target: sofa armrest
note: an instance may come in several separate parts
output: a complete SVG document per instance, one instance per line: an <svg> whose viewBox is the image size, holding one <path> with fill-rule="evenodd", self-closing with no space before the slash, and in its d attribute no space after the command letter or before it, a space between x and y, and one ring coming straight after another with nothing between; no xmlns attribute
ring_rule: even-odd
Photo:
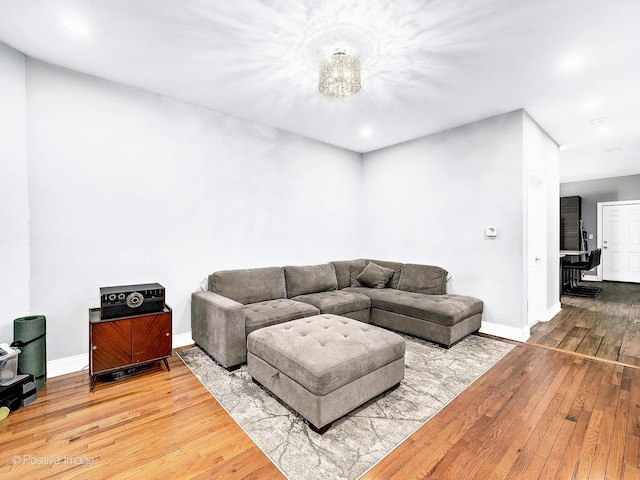
<svg viewBox="0 0 640 480"><path fill-rule="evenodd" d="M244 305L240 303L210 291L200 291L192 294L191 315L192 338L195 342L217 361L226 368L246 362L246 346Z"/></svg>

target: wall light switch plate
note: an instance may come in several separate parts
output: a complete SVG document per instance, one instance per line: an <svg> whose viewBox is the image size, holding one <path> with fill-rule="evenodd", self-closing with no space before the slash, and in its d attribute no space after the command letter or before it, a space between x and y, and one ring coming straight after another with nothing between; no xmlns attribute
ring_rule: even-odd
<svg viewBox="0 0 640 480"><path fill-rule="evenodd" d="M493 238L497 237L498 233L498 231L497 227L487 227L485 231L485 236Z"/></svg>

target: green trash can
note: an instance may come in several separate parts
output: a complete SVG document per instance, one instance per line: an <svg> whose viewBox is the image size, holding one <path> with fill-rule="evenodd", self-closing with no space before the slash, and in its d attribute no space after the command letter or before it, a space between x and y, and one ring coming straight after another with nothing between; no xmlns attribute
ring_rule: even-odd
<svg viewBox="0 0 640 480"><path fill-rule="evenodd" d="M34 376L36 385L36 391L44 387L47 378L46 365L46 317L42 315L35 315L18 318L14 320L14 341L11 346L19 348L22 351L18 357L18 372L21 374L30 374Z"/></svg>

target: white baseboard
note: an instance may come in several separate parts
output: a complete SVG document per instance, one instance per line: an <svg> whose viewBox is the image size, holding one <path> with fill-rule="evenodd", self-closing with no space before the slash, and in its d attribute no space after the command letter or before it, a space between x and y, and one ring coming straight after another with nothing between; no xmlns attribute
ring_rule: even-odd
<svg viewBox="0 0 640 480"><path fill-rule="evenodd" d="M80 372L84 368L89 366L89 358L88 353L74 356L58 359L47 362L47 378L51 378L71 373ZM189 345L194 343L191 337L191 332L184 333L173 335L172 340L172 348L178 348Z"/></svg>
<svg viewBox="0 0 640 480"><path fill-rule="evenodd" d="M559 313L560 313L562 309L561 304L562 303L558 302L557 303L547 310L547 311L544 317L539 321L547 322L549 321Z"/></svg>
<svg viewBox="0 0 640 480"><path fill-rule="evenodd" d="M486 334L522 342L526 342L530 335L529 326L521 327L522 328L502 325L490 322L483 321L481 325L480 332Z"/></svg>
<svg viewBox="0 0 640 480"><path fill-rule="evenodd" d="M561 311L561 304L562 303L558 302L550 308L538 319L529 324L530 327L540 322L548 322L556 315Z"/></svg>
<svg viewBox="0 0 640 480"><path fill-rule="evenodd" d="M50 378L80 371L89 365L89 358L88 353L74 356L58 359L47 362L47 378Z"/></svg>
<svg viewBox="0 0 640 480"><path fill-rule="evenodd" d="M178 348L194 344L192 337L191 332L184 333L173 335L172 340L172 348Z"/></svg>

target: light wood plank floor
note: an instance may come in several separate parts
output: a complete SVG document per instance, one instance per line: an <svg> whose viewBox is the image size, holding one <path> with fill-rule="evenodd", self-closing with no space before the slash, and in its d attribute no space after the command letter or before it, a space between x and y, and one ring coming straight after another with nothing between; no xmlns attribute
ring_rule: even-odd
<svg viewBox="0 0 640 480"><path fill-rule="evenodd" d="M506 357L363 477L367 479L410 479L417 478L488 479L510 478L523 479L625 479L640 478L640 369L600 361L520 343ZM94 392L89 394L89 377L79 373L50 379L34 404L18 410L0 423L0 475L4 478L94 478L150 478L279 479L283 477L175 355L170 359L171 373L160 369L114 383L98 383ZM32 465L27 455L42 462L58 460L59 464ZM65 459L70 458L94 464L83 467ZM13 465L14 456L28 464Z"/></svg>
<svg viewBox="0 0 640 480"><path fill-rule="evenodd" d="M627 364L640 366L640 284L611 282L585 282L585 285L599 286L604 289L595 299L582 297L562 296L562 311L550 321L536 324L531 328L531 336L527 343L547 346L621 362Z"/></svg>

